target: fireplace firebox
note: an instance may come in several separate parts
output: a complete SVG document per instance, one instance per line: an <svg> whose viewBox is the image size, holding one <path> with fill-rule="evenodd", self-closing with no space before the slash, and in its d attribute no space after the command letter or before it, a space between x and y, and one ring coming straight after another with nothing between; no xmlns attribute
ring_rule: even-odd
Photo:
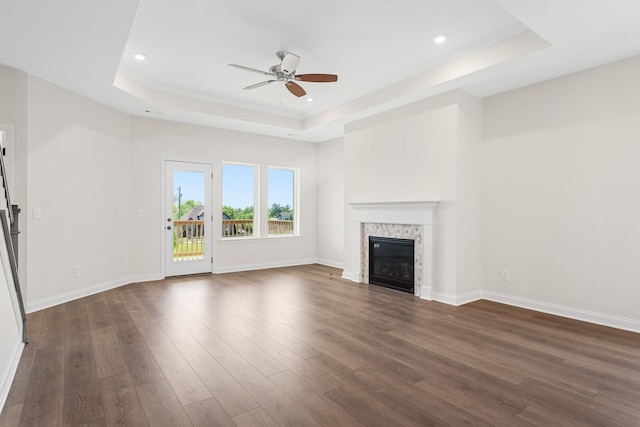
<svg viewBox="0 0 640 427"><path fill-rule="evenodd" d="M414 240L379 237L375 236L369 236L369 283L378 285L414 294Z"/></svg>

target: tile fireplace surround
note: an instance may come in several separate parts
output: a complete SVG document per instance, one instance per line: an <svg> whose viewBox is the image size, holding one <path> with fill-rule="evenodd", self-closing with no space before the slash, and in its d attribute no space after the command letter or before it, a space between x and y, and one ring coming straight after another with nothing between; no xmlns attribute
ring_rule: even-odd
<svg viewBox="0 0 640 427"><path fill-rule="evenodd" d="M433 269L433 232L435 224L435 212L439 201L414 201L412 202L376 202L354 203L349 204L353 210L353 236L350 249L355 261L355 270L352 276L352 280L359 283L368 283L368 242L369 236L389 237L415 240L415 252L414 261L415 281L414 285L415 295L425 299L431 300Z"/></svg>

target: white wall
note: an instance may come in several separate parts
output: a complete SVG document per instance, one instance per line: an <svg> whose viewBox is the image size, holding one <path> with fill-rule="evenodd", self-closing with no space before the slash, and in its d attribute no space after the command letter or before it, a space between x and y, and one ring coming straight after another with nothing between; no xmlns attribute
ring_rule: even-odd
<svg viewBox="0 0 640 427"><path fill-rule="evenodd" d="M456 219L457 234L456 296L456 300L451 302L458 304L477 299L482 288L482 276L483 272L482 257L482 188L481 181L482 166L481 161L482 119L482 100L464 93L458 92L458 140L456 160L456 192L457 196Z"/></svg>
<svg viewBox="0 0 640 427"><path fill-rule="evenodd" d="M345 203L360 202L440 200L436 215L433 288L434 292L444 295L456 295L456 253L457 249L456 226L456 195L458 128L458 97L456 93L450 93L420 102L350 124L345 128ZM351 209L347 206L345 210L345 271L347 276L356 269L359 260L354 259L353 251L349 250L353 238Z"/></svg>
<svg viewBox="0 0 640 427"><path fill-rule="evenodd" d="M300 237L281 238L222 239L219 233L214 234L214 271L219 272L316 262L316 144L245 133L142 118L132 118L132 185L131 201L133 212L144 208L148 213L147 217L133 219L132 265L134 277L150 277L159 273L162 269L161 245L163 230L162 160L194 161L213 164L214 172L214 229L221 230L221 217L215 213L221 211L221 168L223 160L256 164L260 166L261 209L264 214L267 210L267 166L280 166L300 169ZM264 215L263 233L266 237L266 214Z"/></svg>
<svg viewBox="0 0 640 427"><path fill-rule="evenodd" d="M128 116L29 75L28 84L28 151L27 202L23 220L29 231L27 239L28 276L26 304L34 308L50 305L83 294L83 290L122 283L129 274L131 261L129 196L130 192L129 141L130 124ZM33 219L33 208L41 208L42 219ZM80 277L73 277L73 266L80 266ZM123 209L125 216L118 216Z"/></svg>
<svg viewBox="0 0 640 427"><path fill-rule="evenodd" d="M317 182L318 190L317 205L318 209L317 216L317 257L321 263L339 268L344 268L344 219L343 215L344 207L344 139L340 138L318 144L317 149L318 178Z"/></svg>
<svg viewBox="0 0 640 427"><path fill-rule="evenodd" d="M569 315L605 322L620 325L618 317L635 320L638 330L640 291L640 152L640 56L620 62L488 98L484 102L484 140L483 144L484 196L484 289L510 301L539 308L560 310L569 306ZM504 267L510 270L511 280L507 282L500 280L500 272Z"/></svg>

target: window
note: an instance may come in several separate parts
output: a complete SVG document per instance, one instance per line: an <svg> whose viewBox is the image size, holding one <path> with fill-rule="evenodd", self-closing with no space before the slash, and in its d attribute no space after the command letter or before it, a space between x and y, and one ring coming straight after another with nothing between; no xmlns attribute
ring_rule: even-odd
<svg viewBox="0 0 640 427"><path fill-rule="evenodd" d="M257 232L254 220L254 208L256 204L256 192L257 166L251 165L232 163L223 163L222 178L222 237L247 237L252 236Z"/></svg>
<svg viewBox="0 0 640 427"><path fill-rule="evenodd" d="M284 235L293 235L297 234L297 213L295 209L296 201L295 171L291 169L273 167L269 167L268 172L268 222L269 236Z"/></svg>

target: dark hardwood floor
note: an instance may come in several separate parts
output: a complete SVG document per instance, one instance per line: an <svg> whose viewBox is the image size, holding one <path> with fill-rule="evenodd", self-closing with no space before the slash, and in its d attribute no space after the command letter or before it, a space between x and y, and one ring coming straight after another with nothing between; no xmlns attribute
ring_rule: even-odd
<svg viewBox="0 0 640 427"><path fill-rule="evenodd" d="M28 315L30 336L0 420L0 426L226 426L426 426L430 425L563 426L640 426L640 335L484 301L454 307L374 286L359 285L340 279L338 270L314 265L240 273L195 276L130 285Z"/></svg>

